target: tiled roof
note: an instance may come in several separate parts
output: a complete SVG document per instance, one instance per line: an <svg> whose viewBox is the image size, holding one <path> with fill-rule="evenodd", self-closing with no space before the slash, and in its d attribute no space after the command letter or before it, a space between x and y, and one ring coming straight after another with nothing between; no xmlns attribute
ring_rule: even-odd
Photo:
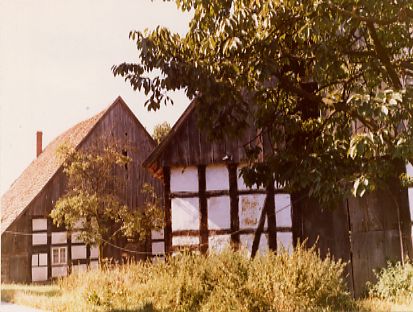
<svg viewBox="0 0 413 312"><path fill-rule="evenodd" d="M121 98L119 97L114 103L103 111L89 119L83 121L66 131L51 142L43 151L23 172L15 181L1 199L1 232L2 234L36 197L42 190L62 165L62 161L57 157L56 152L59 146L63 144L67 144L76 147L80 144L91 131L104 114Z"/></svg>

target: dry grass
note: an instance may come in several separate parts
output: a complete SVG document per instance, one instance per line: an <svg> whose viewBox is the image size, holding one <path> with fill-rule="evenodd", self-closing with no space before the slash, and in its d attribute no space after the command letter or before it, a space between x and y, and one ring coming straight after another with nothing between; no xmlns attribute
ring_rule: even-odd
<svg viewBox="0 0 413 312"><path fill-rule="evenodd" d="M358 300L357 304L360 311L373 312L377 311L378 312L386 311L387 312L398 312L413 311L413 301L409 304L400 304L375 298L369 298L365 299L362 299Z"/></svg>
<svg viewBox="0 0 413 312"><path fill-rule="evenodd" d="M347 294L342 278L343 264L328 258L322 261L314 250L297 249L293 254L282 253L278 255L271 254L258 257L252 261L242 254L228 251L218 255L203 256L185 255L171 258L167 263L159 262L155 264L143 262L121 266L108 267L102 270L93 270L78 275L74 274L51 285L1 285L1 300L38 308L47 311L148 311L299 311L413 311L413 304L399 305L373 298L355 301Z"/></svg>

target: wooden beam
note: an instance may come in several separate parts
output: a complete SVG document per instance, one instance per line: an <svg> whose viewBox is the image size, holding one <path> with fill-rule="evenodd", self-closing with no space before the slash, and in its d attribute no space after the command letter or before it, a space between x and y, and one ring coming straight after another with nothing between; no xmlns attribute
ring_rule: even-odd
<svg viewBox="0 0 413 312"><path fill-rule="evenodd" d="M302 243L304 238L303 219L302 210L303 203L300 202L303 198L303 194L301 193L292 193L291 196L291 200L292 222L292 226L293 244L294 248L300 240L301 244Z"/></svg>
<svg viewBox="0 0 413 312"><path fill-rule="evenodd" d="M171 214L170 181L170 168L168 167L164 167L163 169L164 183L164 200L165 226L164 230L165 244L165 253L168 254L172 251L172 225Z"/></svg>
<svg viewBox="0 0 413 312"><path fill-rule="evenodd" d="M238 249L240 244L239 221L239 199L238 195L237 176L237 164L228 164L229 180L229 184L230 206L230 214L231 238L231 242L235 249Z"/></svg>
<svg viewBox="0 0 413 312"><path fill-rule="evenodd" d="M267 198L268 198L267 202L268 208L267 206L268 228L268 239L269 249L273 251L277 251L277 238L276 217L276 212L275 214L276 209L274 195L274 181L272 181L267 187Z"/></svg>
<svg viewBox="0 0 413 312"><path fill-rule="evenodd" d="M47 279L50 280L52 279L52 265L51 244L51 240L53 223L51 218L47 217L47 245L48 249L47 254L48 263L47 270ZM31 261L30 264L31 266Z"/></svg>
<svg viewBox="0 0 413 312"><path fill-rule="evenodd" d="M261 214L257 228L255 232L252 248L251 255L252 258L254 258L258 250L260 240L262 232L263 232L265 221L265 217L267 213L268 209L268 204L269 198L268 194L267 194Z"/></svg>
<svg viewBox="0 0 413 312"><path fill-rule="evenodd" d="M208 211L207 207L206 186L206 176L205 169L206 169L204 165L199 165L198 168L199 193L199 198L200 220L200 242L201 246L200 249L201 253L205 254L208 249Z"/></svg>

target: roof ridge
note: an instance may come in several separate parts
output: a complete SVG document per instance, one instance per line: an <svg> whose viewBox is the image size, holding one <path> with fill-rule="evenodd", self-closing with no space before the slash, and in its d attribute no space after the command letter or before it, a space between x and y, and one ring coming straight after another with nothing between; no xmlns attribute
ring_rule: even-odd
<svg viewBox="0 0 413 312"><path fill-rule="evenodd" d="M117 104L121 101L125 103L119 95L112 103L103 110L96 114L86 119L79 122L60 134L47 145L40 155L33 160L23 171L15 181L14 180L6 192L1 197L1 233L3 233L14 221L18 216L22 214L29 205L53 178L63 165L63 161L58 160L55 154L58 147L65 143L72 143L76 148L81 145L103 117L109 111Z"/></svg>

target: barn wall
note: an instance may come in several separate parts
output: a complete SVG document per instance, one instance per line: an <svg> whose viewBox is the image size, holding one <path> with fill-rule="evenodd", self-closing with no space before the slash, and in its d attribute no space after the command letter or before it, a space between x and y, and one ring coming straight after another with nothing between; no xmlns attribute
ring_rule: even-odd
<svg viewBox="0 0 413 312"><path fill-rule="evenodd" d="M1 256L2 270L2 281L29 282L34 279L39 281L59 276L66 275L71 268L75 271L84 270L88 264L97 265L97 253L96 248L87 246L76 238L76 232L68 233L62 228L56 228L48 217L56 201L63 195L66 177L60 169L31 203L22 214L2 236ZM121 104L113 106L87 137L82 146L84 147L103 137L111 136L116 140L125 142L132 148L127 151L133 161L124 170L117 173L126 180L123 196L126 197L128 205L134 209L141 207L145 200L141 190L144 183L149 183L153 185L156 193L162 198L163 189L160 182L152 177L141 165L142 162L153 148L153 143L142 126L137 125L133 115ZM66 264L52 265L52 247L64 247L61 256L66 259ZM125 255L115 248L107 247L104 251L104 256L119 259ZM151 251L150 243L137 247L142 251ZM27 233L27 235L14 235L9 232ZM46 221L46 228L42 231L42 224ZM122 246L126 243L120 241L118 245ZM44 265L45 254L47 258L47 264Z"/></svg>
<svg viewBox="0 0 413 312"><path fill-rule="evenodd" d="M163 196L163 186L161 182L153 177L146 169L141 166L142 163L154 148L154 143L143 127L137 125L134 115L121 105L117 105L111 109L97 125L83 145L93 144L97 140L111 136L115 141L119 141L125 143L127 147L126 151L128 156L132 158L132 162L128 164L127 169L119 169L117 174L124 178L124 186L123 195L126 199L129 207L133 209L142 208L146 198L141 191L144 184L147 183L151 184L154 188L155 193L159 196L161 203ZM119 249L107 245L104 250L104 256L111 258L120 259L131 256L137 259L145 258L145 255L135 254L126 254ZM146 243L139 247L135 244L126 249L132 249L139 248L140 251L151 252L151 248L150 239ZM114 244L121 246L125 246L126 242L121 239Z"/></svg>
<svg viewBox="0 0 413 312"><path fill-rule="evenodd" d="M224 138L214 141L207 137L207 135L200 130L197 123L197 113L194 109L177 129L167 147L158 157L160 159L159 167L170 166L196 166L199 164L218 164L222 163L225 156L230 156L232 162L239 163L246 159L245 148L245 144L256 141L257 137L257 130L253 127L243 130L242 135L238 138Z"/></svg>
<svg viewBox="0 0 413 312"><path fill-rule="evenodd" d="M386 266L388 260L397 261L402 259L402 255L412 257L412 251L411 228L409 223L410 217L407 192L393 187L391 193L388 191L382 191L367 195L360 199L356 199L352 198L348 200L348 204L350 216L352 260L354 276L355 295L360 296L366 293L366 282L376 280L373 271ZM397 210L401 213L399 217ZM402 235L402 241L399 239Z"/></svg>
<svg viewBox="0 0 413 312"><path fill-rule="evenodd" d="M310 247L316 245L321 257L325 257L329 254L336 259L341 259L345 262L350 262L351 258L350 237L349 218L346 200L333 207L326 207L322 208L318 202L309 198L304 194L293 194L293 222L294 244L306 241L306 246ZM347 283L350 289L353 290L353 278L352 265L348 264L345 269L345 274Z"/></svg>
<svg viewBox="0 0 413 312"><path fill-rule="evenodd" d="M406 191L393 186L392 194L383 191L367 194L362 198L350 198L335 206L323 209L317 202L299 194L293 194L293 217L294 241L307 239L307 246L316 245L320 251L320 255L324 257L329 253L336 259L341 259L347 263L345 274L348 286L355 296L359 297L366 294L366 282L376 280L373 271L385 266L388 260L394 261L401 260L401 253L400 230L403 238L403 254L412 257L412 245L409 207ZM397 212L397 207L393 199L396 199L400 210L400 221Z"/></svg>
<svg viewBox="0 0 413 312"><path fill-rule="evenodd" d="M259 190L252 192L238 179L240 169L226 171L219 169L225 157L229 163L241 164L246 158L244 146L252 142L257 143L257 130L252 126L237 138L225 138L218 141L211 141L198 127L196 109L184 113L173 130L173 135L168 138L165 145L155 151L146 162L157 176L163 176L165 184L165 211L166 215L165 244L166 251L178 250L180 244L199 249L196 244L214 249L219 249L229 242L251 246L253 234L257 224L257 216L263 204L263 199L271 190ZM365 281L372 279L372 269L385 265L384 259L400 260L401 251L400 242L400 231L403 238L403 254L412 256L413 205L408 205L405 191L395 191L399 203L400 215L396 221L395 207L384 194L375 194L365 195L363 200L346 200L326 209L322 209L318 203L308 199L308 194L292 194L293 209L286 210L284 217L276 206L286 206L275 202L276 218L267 218L275 223L277 238L274 245L274 235L266 223L264 234L260 242L260 246L267 239L269 245L276 248L277 243L284 241L287 246L307 239L307 245L312 247L316 242L322 256L330 253L334 258L349 262L345 272L349 287L357 297L364 292ZM205 186L200 184L200 167L205 167ZM248 234L245 227L251 218L254 222ZM191 238L180 239L174 237L187 235ZM246 206L249 217L242 211ZM409 192L413 199L413 187ZM291 201L286 197L278 200ZM266 144L262 144L266 155ZM293 234L288 233L292 227Z"/></svg>
<svg viewBox="0 0 413 312"><path fill-rule="evenodd" d="M263 233L260 237L258 247L259 252L265 252L269 249L284 248L291 250L292 242L291 198L280 189L270 192L264 189L247 189L243 180L238 174L239 167L222 163L205 166L201 165L197 166L165 168L164 176L170 189L165 189L165 194L169 194L169 202L166 197L166 210L165 248L166 252L173 252L183 249L198 250L202 252L211 251L220 251L227 245L241 246L251 252L253 243L266 198L270 198L270 218L266 217L263 229Z"/></svg>
<svg viewBox="0 0 413 312"><path fill-rule="evenodd" d="M1 237L1 281L5 283L15 282L24 283L31 281L30 262L30 258L29 251L31 247L31 239L28 221L29 219L25 214L9 228L10 232L4 233ZM15 235L14 232L22 233L26 233L29 235Z"/></svg>

